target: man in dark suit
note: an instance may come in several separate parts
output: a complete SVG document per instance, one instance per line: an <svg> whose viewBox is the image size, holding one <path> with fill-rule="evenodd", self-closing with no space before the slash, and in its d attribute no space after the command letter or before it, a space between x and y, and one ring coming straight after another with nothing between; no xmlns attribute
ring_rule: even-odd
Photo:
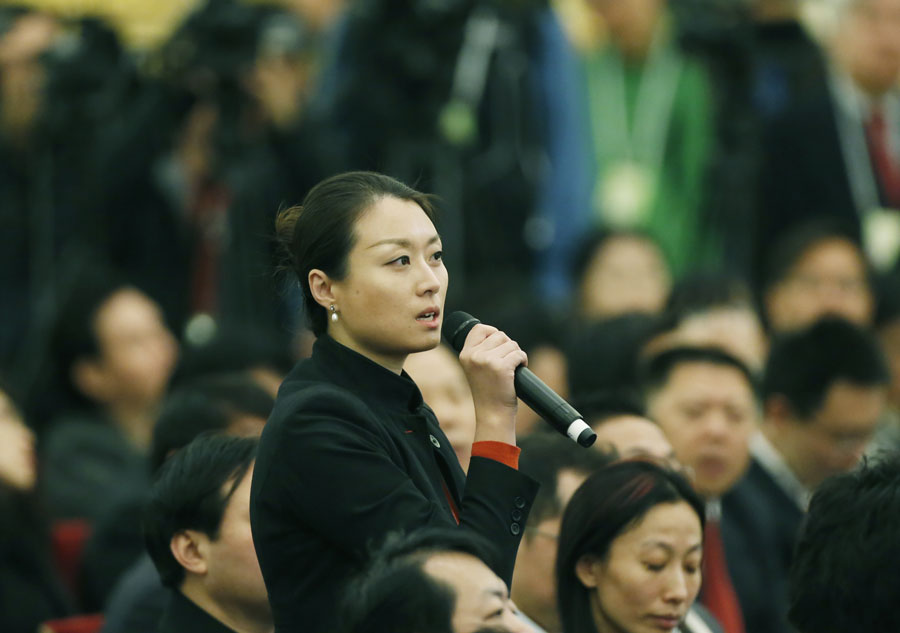
<svg viewBox="0 0 900 633"><path fill-rule="evenodd" d="M769 570L773 597L786 609L788 574L798 531L806 512L812 490L828 477L851 469L857 464L884 410L889 376L887 366L876 339L863 329L838 318L825 318L804 329L776 340L767 363L762 390L764 414L760 432L751 441L751 464L746 476L724 502L738 515L762 517L772 529L774 558ZM753 544L746 541L735 545L750 548Z"/></svg>
<svg viewBox="0 0 900 633"><path fill-rule="evenodd" d="M745 473L749 459L749 440L757 428L758 406L753 375L741 361L719 349L700 347L677 347L662 352L648 360L642 370L642 381L649 416L658 422L673 446L677 460L692 471L695 489L707 499L707 519L704 542L704 586L699 600L720 622L726 633L772 633L785 631L767 583L771 544L766 523L752 513L735 512L727 502L729 493Z"/></svg>
<svg viewBox="0 0 900 633"><path fill-rule="evenodd" d="M900 0L842 0L834 29L829 35L830 73L827 89L790 109L769 125L765 135L760 195L760 223L757 238L757 256L761 254L778 235L795 224L816 217L830 216L842 222L850 232L862 238L870 255L875 256L878 264L888 267L894 264L900 251L900 189L900 92L896 89L900 78ZM884 247L884 222L894 224L892 248L875 248L871 234L876 224L880 247ZM893 209L895 213L886 215L877 212L881 209Z"/></svg>
<svg viewBox="0 0 900 633"><path fill-rule="evenodd" d="M164 584L173 590L159 629L160 633L271 633L274 629L267 595L252 539L249 514L250 486L258 439L207 435L197 439L170 458L162 467L145 509L144 525L148 550Z"/></svg>

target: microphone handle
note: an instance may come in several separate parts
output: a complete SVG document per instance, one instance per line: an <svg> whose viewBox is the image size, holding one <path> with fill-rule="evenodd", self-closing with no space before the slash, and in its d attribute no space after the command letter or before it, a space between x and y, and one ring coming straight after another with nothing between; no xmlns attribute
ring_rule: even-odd
<svg viewBox="0 0 900 633"><path fill-rule="evenodd" d="M515 385L517 396L538 415L563 435L568 437L583 447L590 447L596 441L596 434L583 420L581 415L567 402L553 391L527 367L521 366L515 369Z"/></svg>

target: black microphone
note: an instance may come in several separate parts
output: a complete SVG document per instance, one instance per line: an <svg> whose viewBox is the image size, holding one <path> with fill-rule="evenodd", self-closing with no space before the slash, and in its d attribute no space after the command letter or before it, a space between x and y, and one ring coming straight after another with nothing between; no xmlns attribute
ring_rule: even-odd
<svg viewBox="0 0 900 633"><path fill-rule="evenodd" d="M590 446L596 441L596 434L583 420L582 415L525 366L520 366L515 369L514 384L516 393L519 398L559 432L586 448ZM468 334L474 326L480 323L478 319L464 312L457 311L447 315L443 322L442 332L444 339L459 353L462 349Z"/></svg>

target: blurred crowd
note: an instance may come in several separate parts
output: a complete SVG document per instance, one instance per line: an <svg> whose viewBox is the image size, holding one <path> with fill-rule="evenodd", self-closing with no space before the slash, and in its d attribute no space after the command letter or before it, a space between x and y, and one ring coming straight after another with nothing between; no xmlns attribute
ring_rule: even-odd
<svg viewBox="0 0 900 633"><path fill-rule="evenodd" d="M703 555L726 595L700 595L726 633L788 632L789 574L796 535L814 490L827 479L900 444L900 0L817 0L812 21L799 0L585 0L577 14L540 0L359 0L281 3L206 0L154 49L135 51L101 18L64 16L3 2L0 15L0 631L34 633L38 624L78 613L104 613L106 631L156 631L160 587L142 542L139 512L156 472L176 450L210 429L246 437L260 433L283 375L311 350L297 286L287 282L274 238L274 217L326 176L349 170L381 171L436 196L449 275L448 308L461 307L507 332L527 351L531 369L584 413L608 455L649 454L690 471L719 551ZM563 471L586 477L598 464L566 465L572 453L551 450L530 466L550 497L525 533L511 597L528 618L550 633L563 631L552 582L562 512L578 484L563 486ZM475 425L465 379L452 353L443 348L412 357L407 367L466 467ZM540 456L543 423L522 406L517 433ZM594 30L573 30L570 16L590 17Z"/></svg>

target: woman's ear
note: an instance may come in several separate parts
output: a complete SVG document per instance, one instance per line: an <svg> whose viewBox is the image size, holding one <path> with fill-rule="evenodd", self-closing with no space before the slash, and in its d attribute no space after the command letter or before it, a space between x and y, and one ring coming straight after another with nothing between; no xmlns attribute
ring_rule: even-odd
<svg viewBox="0 0 900 633"><path fill-rule="evenodd" d="M596 556L590 555L584 555L576 562L575 569L575 575L584 586L590 588L594 588L599 584L599 580L598 576L600 561Z"/></svg>
<svg viewBox="0 0 900 633"><path fill-rule="evenodd" d="M308 283L313 298L322 307L327 309L337 302L334 294L333 283L329 276L323 271L319 269L310 269L308 276Z"/></svg>
<svg viewBox="0 0 900 633"><path fill-rule="evenodd" d="M170 541L170 549L177 562L188 572L195 574L202 575L208 571L208 563L207 559L208 553L209 537L201 532L194 530L183 530L173 535Z"/></svg>

